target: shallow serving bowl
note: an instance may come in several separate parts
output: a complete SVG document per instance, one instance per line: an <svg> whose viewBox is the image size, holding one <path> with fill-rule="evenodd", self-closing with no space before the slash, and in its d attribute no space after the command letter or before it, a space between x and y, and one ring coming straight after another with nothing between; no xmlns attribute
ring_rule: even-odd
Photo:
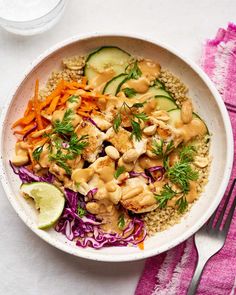
<svg viewBox="0 0 236 295"><path fill-rule="evenodd" d="M1 126L3 126L1 134L0 150L1 156L1 180L8 198L17 213L26 224L40 237L52 245L64 251L74 255L90 259L104 261L128 261L140 259L155 255L174 247L192 235L206 222L221 200L226 188L230 175L233 158L233 140L230 120L222 99L208 78L197 65L187 60L170 48L156 41L151 41L130 36L118 35L97 35L86 37L74 37L48 50L33 63L30 69L16 88L13 95L2 112ZM190 90L189 94L193 101L195 109L205 121L212 135L210 152L212 159L209 180L204 192L200 198L193 206L190 212L179 223L165 231L157 234L153 237L146 239L144 251L134 247L112 247L95 250L91 248L82 249L67 240L65 236L51 229L47 231L37 229L37 214L31 203L27 202L19 193L20 182L18 178L12 171L9 165L9 160L12 156L16 138L12 135L11 125L17 118L21 117L28 100L32 95L35 81L38 77L42 86L52 71L60 68L61 59L67 56L87 54L96 48L105 45L114 45L120 47L134 55L148 58L158 61L161 65L180 77Z"/></svg>

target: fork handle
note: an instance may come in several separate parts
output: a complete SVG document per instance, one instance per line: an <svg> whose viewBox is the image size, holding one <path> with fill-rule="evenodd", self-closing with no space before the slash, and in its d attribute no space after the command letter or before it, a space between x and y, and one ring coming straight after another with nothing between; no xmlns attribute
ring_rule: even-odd
<svg viewBox="0 0 236 295"><path fill-rule="evenodd" d="M202 273L206 263L208 260L208 258L205 258L201 257L203 258L198 258L197 266L195 270L194 275L192 279L191 283L188 289L187 295L192 295L196 294L196 293L199 283Z"/></svg>

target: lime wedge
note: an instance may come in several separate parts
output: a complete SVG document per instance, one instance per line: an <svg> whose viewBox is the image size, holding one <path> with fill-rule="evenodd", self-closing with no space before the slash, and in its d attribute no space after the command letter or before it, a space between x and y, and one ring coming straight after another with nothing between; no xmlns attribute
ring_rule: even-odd
<svg viewBox="0 0 236 295"><path fill-rule="evenodd" d="M40 210L38 221L38 228L45 229L50 227L58 220L61 215L64 208L65 200L63 193L55 186L51 184L44 182L34 182L32 183L22 184L21 188L21 192L34 199L36 208Z"/></svg>

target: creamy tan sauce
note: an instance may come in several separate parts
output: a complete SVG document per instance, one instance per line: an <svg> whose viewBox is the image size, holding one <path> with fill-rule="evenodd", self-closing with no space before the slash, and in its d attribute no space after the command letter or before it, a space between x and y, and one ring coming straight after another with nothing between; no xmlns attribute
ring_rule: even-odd
<svg viewBox="0 0 236 295"><path fill-rule="evenodd" d="M160 71L161 69L160 65L151 61L147 59L144 60L139 62L138 64L141 71L143 75L149 79L155 79L160 75Z"/></svg>
<svg viewBox="0 0 236 295"><path fill-rule="evenodd" d="M207 131L205 125L200 119L194 118L193 118L190 123L186 124L184 124L181 122L180 122L175 126L180 130L181 136L182 136L185 143L197 136L203 136L206 132Z"/></svg>
<svg viewBox="0 0 236 295"><path fill-rule="evenodd" d="M140 78L136 80L134 79L129 80L125 83L122 85L122 89L127 88L131 88L135 90L136 92L140 93L144 93L148 90L150 85L148 79L145 77L140 77Z"/></svg>
<svg viewBox="0 0 236 295"><path fill-rule="evenodd" d="M90 82L91 87L96 88L97 91L98 89L98 87L102 85L103 85L110 80L115 76L115 71L110 68L108 69L107 69L103 71L98 73L95 78L93 78Z"/></svg>

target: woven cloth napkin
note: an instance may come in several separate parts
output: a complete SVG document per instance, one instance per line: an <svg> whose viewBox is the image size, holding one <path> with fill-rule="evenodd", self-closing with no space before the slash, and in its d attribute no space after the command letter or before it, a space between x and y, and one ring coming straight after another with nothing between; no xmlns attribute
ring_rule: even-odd
<svg viewBox="0 0 236 295"><path fill-rule="evenodd" d="M170 250L155 257L147 259L144 269L136 289L135 295L185 295L194 272L197 260L197 253L193 242L193 238L189 238L188 240ZM235 147L236 145L236 25L230 23L227 29L219 29L216 37L212 40L207 40L203 48L203 53L201 63L203 69L215 84L222 96L230 116L233 128ZM197 294L212 295L231 295L236 294L236 213L235 213L226 242L222 250L211 259L207 264L204 270ZM233 170L228 188L236 176L236 164L234 164ZM234 150L234 160L236 154ZM235 189L233 196L236 195Z"/></svg>

